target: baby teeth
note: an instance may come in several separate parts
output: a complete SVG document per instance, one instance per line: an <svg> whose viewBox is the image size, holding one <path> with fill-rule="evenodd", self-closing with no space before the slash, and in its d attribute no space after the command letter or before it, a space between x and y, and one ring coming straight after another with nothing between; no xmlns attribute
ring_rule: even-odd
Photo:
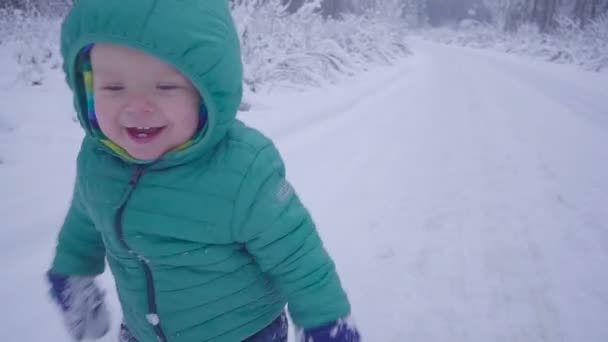
<svg viewBox="0 0 608 342"><path fill-rule="evenodd" d="M130 128L129 128L132 135L136 138L140 139L144 139L149 137L157 132L162 128L158 127L140 126L135 126Z"/></svg>

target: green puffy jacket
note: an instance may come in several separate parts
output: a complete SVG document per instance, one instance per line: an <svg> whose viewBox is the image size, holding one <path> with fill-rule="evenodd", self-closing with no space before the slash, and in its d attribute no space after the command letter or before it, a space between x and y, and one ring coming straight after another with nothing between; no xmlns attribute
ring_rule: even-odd
<svg viewBox="0 0 608 342"><path fill-rule="evenodd" d="M77 162L77 176L72 203L59 236L52 271L67 275L97 275L103 272L106 258L115 279L125 321L131 331L141 342L164 341L174 342L239 341L262 329L278 316L287 303L292 320L302 328L316 327L348 315L350 307L332 262L321 242L312 219L285 178L284 164L277 150L269 139L235 119L242 93L242 71L239 42L226 0L77 0L62 26L62 51L68 83L74 92L74 104L86 133ZM89 44L99 42L119 44L142 50L171 64L190 78L206 101L208 120L206 127L187 149L171 152L153 163L134 162L122 157L100 141L88 123L82 76L76 65L80 51Z"/></svg>

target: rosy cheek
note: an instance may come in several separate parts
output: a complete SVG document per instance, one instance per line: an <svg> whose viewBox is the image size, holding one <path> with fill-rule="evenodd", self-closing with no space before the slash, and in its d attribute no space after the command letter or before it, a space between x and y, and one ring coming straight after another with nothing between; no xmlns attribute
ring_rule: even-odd
<svg viewBox="0 0 608 342"><path fill-rule="evenodd" d="M116 113L118 109L116 104L106 100L102 100L95 102L95 110L98 120L106 120L110 118L115 116L114 113Z"/></svg>

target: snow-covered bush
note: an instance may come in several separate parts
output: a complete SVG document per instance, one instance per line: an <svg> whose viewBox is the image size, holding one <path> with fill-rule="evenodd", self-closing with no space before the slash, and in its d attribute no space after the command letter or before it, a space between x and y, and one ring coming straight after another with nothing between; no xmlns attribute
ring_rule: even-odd
<svg viewBox="0 0 608 342"><path fill-rule="evenodd" d="M586 25L584 30L580 28L577 24L567 17L562 17L558 18L559 25L556 34L556 38L560 43L559 59L568 62L573 62L590 70L597 71L608 69L608 15L604 15L596 20L592 21Z"/></svg>
<svg viewBox="0 0 608 342"><path fill-rule="evenodd" d="M517 31L511 33L505 32L500 28L490 25L470 25L466 23L462 25L456 30L452 30L444 28L432 29L424 34L426 38L443 43L480 48L490 48L505 52L530 56L551 62L578 65L585 69L595 71L608 70L608 17L604 16L588 24L583 31L577 24L566 16L557 18L557 28L551 33L540 33L536 25L528 24L521 25Z"/></svg>
<svg viewBox="0 0 608 342"><path fill-rule="evenodd" d="M21 10L0 10L0 45L6 54L10 52L10 56L2 55L3 62L15 63L14 81L26 82L31 85L40 85L44 82L45 72L49 69L56 69L60 67L61 58L59 52L59 30L60 26L59 19L42 16L37 10L33 9L26 12ZM3 60L7 58L11 59L9 61Z"/></svg>
<svg viewBox="0 0 608 342"><path fill-rule="evenodd" d="M270 89L276 86L315 86L327 81L334 81L343 75L353 74L375 63L391 63L395 58L407 54L408 50L404 43L404 29L374 16L365 16L345 15L339 20L325 19L319 14L320 1L307 2L301 9L294 13L289 13L279 0L273 0L262 3L250 2L235 6L233 14L239 30L245 67L245 82L249 90L254 92L264 88Z"/></svg>

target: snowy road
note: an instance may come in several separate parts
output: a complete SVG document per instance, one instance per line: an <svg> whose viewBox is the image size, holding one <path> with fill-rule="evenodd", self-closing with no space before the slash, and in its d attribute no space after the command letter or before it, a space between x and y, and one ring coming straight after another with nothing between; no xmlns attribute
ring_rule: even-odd
<svg viewBox="0 0 608 342"><path fill-rule="evenodd" d="M560 66L530 63L503 56L418 42L414 46L415 55L401 67L353 88L352 93L328 94L324 98L341 97L344 108L323 110L327 105L313 101L322 95L312 95L301 113L323 113L318 125L309 125L280 141L296 184L316 215L352 294L359 320L370 341L608 341L608 148L608 78L574 71Z"/></svg>
<svg viewBox="0 0 608 342"><path fill-rule="evenodd" d="M287 162L288 175L314 215L328 248L335 258L367 342L482 342L493 341L608 342L608 76L581 72L568 67L531 62L507 56L461 48L440 46L416 40L412 41L413 56L394 67L380 69L337 87L313 90L301 95L285 94L253 98L253 110L242 118L274 137ZM63 341L61 326L45 296L41 275L48 263L54 230L61 220L68 196L78 131L70 121L53 124L65 128L61 134L41 130L39 121L31 118L9 133L0 133L0 148L7 160L0 167L0 189L15 189L18 195L0 195L0 214L8 228L0 230L1 246L6 259L0 290L0 341ZM57 161L47 168L55 177L43 180L34 169L39 158ZM103 281L109 290L116 321L120 319L108 276ZM69 98L57 106L50 95L46 100L66 113L70 108ZM42 215L30 217L35 207L44 208ZM51 148L55 156L46 156L41 148ZM40 141L31 142L33 129ZM114 335L103 340L114 342Z"/></svg>

